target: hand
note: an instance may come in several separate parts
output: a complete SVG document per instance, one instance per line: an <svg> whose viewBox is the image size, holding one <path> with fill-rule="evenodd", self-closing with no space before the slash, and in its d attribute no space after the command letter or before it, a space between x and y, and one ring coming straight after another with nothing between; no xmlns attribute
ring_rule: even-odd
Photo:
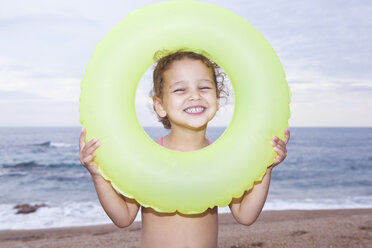
<svg viewBox="0 0 372 248"><path fill-rule="evenodd" d="M88 170L92 177L93 176L100 176L100 174L98 170L98 164L95 162L93 160L96 155L93 153L100 145L100 144L97 138L95 138L91 140L87 143L85 143L86 132L85 128L81 133L79 139L79 159L82 165Z"/></svg>
<svg viewBox="0 0 372 248"><path fill-rule="evenodd" d="M271 143L278 155L279 156L275 157L274 162L269 168L273 168L274 167L283 161L286 157L287 153L286 144L288 143L290 136L290 132L288 128L286 128L285 131L285 141L282 140L275 136L273 138Z"/></svg>

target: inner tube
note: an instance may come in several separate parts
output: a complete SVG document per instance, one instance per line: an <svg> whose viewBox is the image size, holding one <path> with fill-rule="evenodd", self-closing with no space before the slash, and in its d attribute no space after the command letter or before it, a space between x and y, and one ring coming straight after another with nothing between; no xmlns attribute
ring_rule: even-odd
<svg viewBox="0 0 372 248"><path fill-rule="evenodd" d="M284 131L288 124L290 113L289 106L291 95L281 63L271 46L259 32L244 19L230 11L214 5L202 2L177 0L150 5L131 12L97 44L82 81L79 110L82 127L87 129L87 141L96 136L102 145L97 149L95 160L99 165L99 170L103 177L110 182L117 191L129 198L133 198L144 207L150 207L159 212L176 212L187 214L203 213L207 208L227 206L233 198L239 198L247 190L251 189L255 182L261 180L277 154L271 146L271 137L276 136L284 140ZM197 52L204 51L211 59L222 67L231 81L235 97L235 108L231 122L220 138L208 147L192 152L177 152L161 147L146 134L136 117L135 104L136 88L143 74L154 62L152 58L156 51L164 49L174 51L181 49Z"/></svg>

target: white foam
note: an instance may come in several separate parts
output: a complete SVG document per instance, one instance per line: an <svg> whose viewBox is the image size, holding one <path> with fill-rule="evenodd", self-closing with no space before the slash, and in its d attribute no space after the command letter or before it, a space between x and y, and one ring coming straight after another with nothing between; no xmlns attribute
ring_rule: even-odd
<svg viewBox="0 0 372 248"><path fill-rule="evenodd" d="M14 204L0 204L0 230L11 229L11 230L20 229L35 229L59 227L80 226L104 224L112 223L98 202L70 202L58 206L47 203L51 207L45 207L39 208L36 212L28 214L16 214L17 209L13 209ZM308 210L331 209L344 209L367 208L372 208L372 196L357 196L355 197L346 197L342 199L316 198L290 199L282 199L268 198L263 210ZM230 213L230 208L227 206L223 208L219 208L219 213ZM139 213L134 221L141 221L141 214Z"/></svg>
<svg viewBox="0 0 372 248"><path fill-rule="evenodd" d="M68 147L72 147L75 145L71 144L65 143L51 142L50 145L50 147L63 148Z"/></svg>
<svg viewBox="0 0 372 248"><path fill-rule="evenodd" d="M346 197L343 199L316 198L292 199L268 199L264 206L264 210L310 210L333 209L347 209L368 208L372 208L372 197L368 196L360 196L358 197Z"/></svg>
<svg viewBox="0 0 372 248"><path fill-rule="evenodd" d="M9 229L33 229L57 227L78 226L102 224L111 223L111 222L100 205L95 202L82 202L78 203L66 203L61 206L40 207L36 212L27 214L16 214L17 210L13 209L14 205L6 204L0 205L0 230Z"/></svg>

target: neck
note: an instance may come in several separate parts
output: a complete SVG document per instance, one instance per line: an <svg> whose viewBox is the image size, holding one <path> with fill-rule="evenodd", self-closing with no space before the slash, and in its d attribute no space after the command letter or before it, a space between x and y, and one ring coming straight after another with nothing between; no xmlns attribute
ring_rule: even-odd
<svg viewBox="0 0 372 248"><path fill-rule="evenodd" d="M205 127L195 130L176 128L172 128L171 132L166 136L164 137L163 142L163 146L167 148L172 150L184 152L188 152L198 150L208 146L208 142L205 137L207 125Z"/></svg>

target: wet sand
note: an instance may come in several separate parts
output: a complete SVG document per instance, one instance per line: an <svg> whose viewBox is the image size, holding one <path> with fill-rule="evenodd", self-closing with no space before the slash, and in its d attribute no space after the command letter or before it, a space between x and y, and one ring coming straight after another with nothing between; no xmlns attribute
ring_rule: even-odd
<svg viewBox="0 0 372 248"><path fill-rule="evenodd" d="M351 248L355 247L372 248L372 209L353 209L349 210L314 210L264 211L253 225L247 227L239 224L234 220L231 214L219 214L219 234L218 247L223 248L276 247L298 247L302 248L313 247L343 247ZM32 230L8 230L0 231L0 248L22 247L39 248L69 248L108 247L112 248L121 247L140 247L141 223L134 223L130 227L122 229L116 227L112 224L94 226L59 228Z"/></svg>

